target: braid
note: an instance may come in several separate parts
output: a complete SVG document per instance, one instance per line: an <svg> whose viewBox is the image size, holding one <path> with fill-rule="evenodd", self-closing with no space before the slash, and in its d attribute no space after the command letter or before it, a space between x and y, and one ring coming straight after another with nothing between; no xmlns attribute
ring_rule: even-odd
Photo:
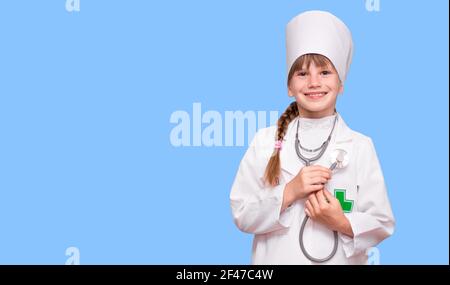
<svg viewBox="0 0 450 285"><path fill-rule="evenodd" d="M293 101L286 109L283 113L278 120L277 125L278 126L277 131L277 140L282 141L286 133L289 123L296 118L299 114L298 107L296 101ZM267 182L272 186L276 186L279 182L279 177L281 169L280 168L280 159L279 157L280 149L276 147L269 161L265 171L265 181Z"/></svg>
<svg viewBox="0 0 450 285"><path fill-rule="evenodd" d="M299 114L297 105L296 100L289 105L285 111L280 117L278 121L277 140L281 140L284 138L287 128L287 127L291 121L295 119Z"/></svg>

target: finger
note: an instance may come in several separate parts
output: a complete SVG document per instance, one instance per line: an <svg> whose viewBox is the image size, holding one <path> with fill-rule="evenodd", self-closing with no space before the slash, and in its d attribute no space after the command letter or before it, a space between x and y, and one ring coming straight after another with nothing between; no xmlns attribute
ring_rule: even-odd
<svg viewBox="0 0 450 285"><path fill-rule="evenodd" d="M328 168L320 165L312 165L310 166L306 166L305 169L314 170L325 170L325 171L329 170Z"/></svg>
<svg viewBox="0 0 450 285"><path fill-rule="evenodd" d="M330 170L326 171L320 170L316 170L314 171L308 172L306 176L310 178L317 177L323 177L327 179L330 179L332 175L331 171Z"/></svg>
<svg viewBox="0 0 450 285"><path fill-rule="evenodd" d="M309 200L311 204L314 211L314 214L316 214L320 213L320 209L318 201L316 196L314 192L313 194L310 195L308 200Z"/></svg>
<svg viewBox="0 0 450 285"><path fill-rule="evenodd" d="M311 217L311 215L307 208L305 208L305 212L308 217Z"/></svg>
<svg viewBox="0 0 450 285"><path fill-rule="evenodd" d="M314 209L313 208L310 202L307 200L305 203L305 210L307 210L309 214L310 217L314 217L315 215Z"/></svg>
<svg viewBox="0 0 450 285"><path fill-rule="evenodd" d="M318 165L313 165L315 166L304 167L305 171L310 172L316 171L320 171L328 173L331 173L331 170L329 168Z"/></svg>
<svg viewBox="0 0 450 285"><path fill-rule="evenodd" d="M323 192L326 192L326 190L323 190L316 192L316 195L319 205L321 208L322 209L326 207L327 207L329 202L327 198L325 197Z"/></svg>
<svg viewBox="0 0 450 285"><path fill-rule="evenodd" d="M307 189L306 190L307 194L318 191L324 189L324 185L320 184L316 184L314 185L308 185Z"/></svg>
<svg viewBox="0 0 450 285"><path fill-rule="evenodd" d="M312 166L308 167L303 167L304 171L310 172L317 171L330 172L332 171L328 168L327 168L320 166Z"/></svg>
<svg viewBox="0 0 450 285"><path fill-rule="evenodd" d="M324 190L323 192L325 197L329 202L331 204L335 204L336 201L337 203L337 201L333 195L327 190Z"/></svg>
<svg viewBox="0 0 450 285"><path fill-rule="evenodd" d="M322 177L313 177L315 178L311 178L308 182L308 184L323 184L327 183L328 180L326 178Z"/></svg>
<svg viewBox="0 0 450 285"><path fill-rule="evenodd" d="M325 197L328 201L332 201L333 197L334 198L328 190L324 190L323 193Z"/></svg>

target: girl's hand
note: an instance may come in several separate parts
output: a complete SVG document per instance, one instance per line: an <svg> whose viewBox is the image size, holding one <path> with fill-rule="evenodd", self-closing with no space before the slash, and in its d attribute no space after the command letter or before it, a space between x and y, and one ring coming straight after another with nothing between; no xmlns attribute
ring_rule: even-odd
<svg viewBox="0 0 450 285"><path fill-rule="evenodd" d="M325 189L316 192L309 195L308 199L305 203L305 211L308 216L315 221L317 221L327 226L330 230L334 230L345 234L353 238L353 232L350 223L344 214L340 202Z"/></svg>
<svg viewBox="0 0 450 285"><path fill-rule="evenodd" d="M309 166L303 167L297 175L288 184L288 186L292 192L293 200L301 199L306 197L310 194L316 191L323 190L324 186L331 177L331 170L322 166L316 165L314 166Z"/></svg>

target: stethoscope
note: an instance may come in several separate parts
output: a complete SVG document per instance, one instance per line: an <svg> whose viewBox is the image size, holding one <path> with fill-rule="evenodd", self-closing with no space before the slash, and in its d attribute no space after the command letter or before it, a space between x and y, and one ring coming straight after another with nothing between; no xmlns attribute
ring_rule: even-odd
<svg viewBox="0 0 450 285"><path fill-rule="evenodd" d="M298 134L299 120L297 126L297 132L296 136L295 147L298 157L304 162L305 166L310 166L312 162L319 160L325 152L329 144L338 117L337 114L332 129L326 141L318 148L314 150L308 150L302 147L299 140ZM331 252L327 257L323 258L316 258L311 256L307 251L304 245L303 240L303 235L305 226L310 216L305 215L300 229L299 236L299 241L300 247L305 257L314 262L320 263L325 262L329 260L336 254L338 243L338 235L337 231L333 231L334 239L334 243L333 248ZM348 154L345 150L340 149L336 149L330 153L331 166L328 168L332 171L336 169L340 169L346 167L349 161ZM303 156L300 151L299 147L310 152L321 150L316 156L309 158Z"/></svg>

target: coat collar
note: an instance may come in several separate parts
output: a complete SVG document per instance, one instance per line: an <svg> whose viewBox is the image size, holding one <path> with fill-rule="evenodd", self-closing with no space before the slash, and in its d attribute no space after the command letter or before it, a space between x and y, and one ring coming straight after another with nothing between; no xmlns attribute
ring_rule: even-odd
<svg viewBox="0 0 450 285"><path fill-rule="evenodd" d="M280 154L281 168L285 170L294 175L296 175L303 166L303 163L298 157L295 150L295 145L296 125L299 118L295 118L288 126L288 129L283 142L283 148ZM352 131L346 124L338 112L337 114L338 118L336 127L327 150L323 155L327 157L330 151L335 148L339 145L339 148L345 149L349 152L349 145L352 140Z"/></svg>

